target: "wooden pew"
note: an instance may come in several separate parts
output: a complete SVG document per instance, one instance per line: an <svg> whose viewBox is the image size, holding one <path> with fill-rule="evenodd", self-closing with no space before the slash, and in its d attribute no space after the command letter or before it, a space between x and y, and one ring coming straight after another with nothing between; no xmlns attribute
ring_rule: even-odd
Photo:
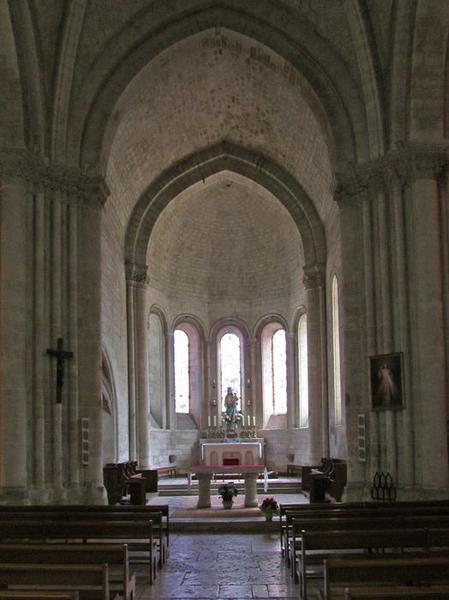
<svg viewBox="0 0 449 600"><path fill-rule="evenodd" d="M77 565L92 564L108 564L109 570L109 588L111 592L120 594L122 600L136 600L136 577L135 573L130 574L128 548L127 544L90 544L88 550L81 544L48 544L0 544L0 563L13 563L20 564L25 563L52 564L73 564Z"/></svg>
<svg viewBox="0 0 449 600"><path fill-rule="evenodd" d="M301 550L298 557L297 574L295 569L295 579L299 580L302 599L307 600L307 584L310 567L321 567L324 560L341 553L335 560L351 563L353 559L362 557L371 560L374 552L388 552L391 559L406 552L419 551L424 554L427 549L427 531L423 529L394 530L390 528L386 530L381 529L344 531L325 530L321 531L302 531L301 536Z"/></svg>
<svg viewBox="0 0 449 600"><path fill-rule="evenodd" d="M48 565L42 565L33 563L7 564L0 564L0 587L5 588L13 587L31 590L35 589L43 590L47 586L55 590L78 592L80 600L88 599L103 600L110 600L108 565L62 565L58 564ZM118 596L114 596L114 600L118 600Z"/></svg>
<svg viewBox="0 0 449 600"><path fill-rule="evenodd" d="M40 591L26 590L28 591L6 590L0 590L0 599L3 600L78 600L80 595L76 592L71 593L71 592Z"/></svg>
<svg viewBox="0 0 449 600"><path fill-rule="evenodd" d="M169 505L151 506L125 506L69 505L41 506L43 505L23 506L10 506L0 506L0 520L9 519L41 519L50 520L54 518L61 520L127 520L152 520L154 538L158 541L160 566L164 563L168 554L169 536Z"/></svg>
<svg viewBox="0 0 449 600"><path fill-rule="evenodd" d="M395 528L449 528L449 512L446 507L440 509L431 509L415 514L414 509L395 509L387 508L381 511L377 509L369 510L346 510L341 513L336 513L332 511L328 513L320 511L311 515L305 511L286 511L285 538L286 547L289 554L288 561L289 566L293 567L291 562L299 548L298 543L298 536L302 530L331 529L370 529L375 525L382 529Z"/></svg>
<svg viewBox="0 0 449 600"><path fill-rule="evenodd" d="M149 567L149 581L151 585L156 577L158 558L158 550L157 543L154 539L151 521L134 521L130 522L122 521L59 521L9 520L0 522L0 539L2 544L27 540L27 541L42 542L61 540L72 543L82 543L87 552L91 543L116 543L120 540L127 544L131 563L139 562L144 555L144 561Z"/></svg>
<svg viewBox="0 0 449 600"><path fill-rule="evenodd" d="M299 554L301 552L302 538L302 531L328 531L332 530L351 531L358 531L369 530L376 526L379 530L408 529L442 529L449 530L449 516L436 516L425 515L421 516L398 517L380 516L375 519L370 517L364 518L355 517L353 518L313 519L292 519L292 537L290 541L290 567L292 575L296 579L296 565Z"/></svg>
<svg viewBox="0 0 449 600"><path fill-rule="evenodd" d="M389 587L400 586L415 589L421 589L425 586L430 588L434 585L449 585L449 557L387 557L365 560L328 559L324 560L324 600L343 600L345 595L345 588L355 585L359 587L363 585L370 586L382 584Z"/></svg>
<svg viewBox="0 0 449 600"><path fill-rule="evenodd" d="M164 525L167 535L167 540L169 543L169 506L166 504L135 506L129 505L38 505L0 505L0 516L4 513L20 512L22 513L49 512L60 513L75 512L119 514L147 514L153 512L161 512L164 518Z"/></svg>
<svg viewBox="0 0 449 600"><path fill-rule="evenodd" d="M345 600L448 600L449 596L449 585L433 585L429 587L419 588L411 588L411 586L399 586L389 587L385 586L375 587L355 587L345 588Z"/></svg>
<svg viewBox="0 0 449 600"><path fill-rule="evenodd" d="M153 533L153 537L157 544L158 556L158 563L161 568L166 561L167 553L167 542L166 531L163 526L163 517L162 513L158 512L131 513L123 512L118 513L114 512L79 512L74 510L67 512L58 512L36 511L23 513L18 511L8 513L7 519L26 522L38 519L45 523L51 523L56 520L65 522L82 521L100 523L105 521L132 522L147 522L151 519ZM5 515L0 512L0 523L5 521Z"/></svg>

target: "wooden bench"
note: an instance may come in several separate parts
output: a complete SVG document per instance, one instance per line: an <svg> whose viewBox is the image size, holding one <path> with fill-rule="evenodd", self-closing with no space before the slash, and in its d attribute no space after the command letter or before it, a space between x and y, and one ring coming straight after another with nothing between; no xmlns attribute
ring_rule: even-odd
<svg viewBox="0 0 449 600"><path fill-rule="evenodd" d="M63 565L59 564L45 565L30 563L9 563L0 565L0 587L17 589L43 591L46 587L59 591L77 592L80 599L111 600L109 585L108 565ZM118 600L118 596L114 596L114 600Z"/></svg>
<svg viewBox="0 0 449 600"><path fill-rule="evenodd" d="M377 519L369 518L361 518L357 517L351 518L315 519L292 519L292 538L290 541L290 567L292 575L296 581L296 565L299 553L301 552L302 540L301 542L302 531L319 531L338 530L351 532L356 531L370 530L375 527L381 530L406 529L442 529L449 530L449 516L433 516L426 515L422 516L398 517L379 516Z"/></svg>
<svg viewBox="0 0 449 600"><path fill-rule="evenodd" d="M108 564L109 572L109 588L111 593L119 593L123 600L136 600L136 575L130 573L129 563L128 548L126 544L90 544L88 550L81 544L50 544L0 544L0 563L14 563L18 564L25 563L52 564Z"/></svg>
<svg viewBox="0 0 449 600"><path fill-rule="evenodd" d="M166 561L168 551L166 530L164 527L163 514L158 511L149 511L129 513L127 512L87 512L83 511L79 512L75 511L63 512L36 512L31 513L9 512L7 519L21 520L26 522L38 519L45 523L51 523L56 520L69 523L75 521L80 521L100 523L105 522L121 522L134 523L151 521L153 534L153 538L157 545L158 564L161 568ZM0 523L5 520L5 516L0 512Z"/></svg>
<svg viewBox="0 0 449 600"><path fill-rule="evenodd" d="M46 542L58 540L62 540L66 542L83 544L85 548L93 543L118 543L119 539L128 545L130 563L142 562L142 556L149 567L149 581L151 585L156 576L158 561L158 548L157 543L153 536L153 529L151 521L104 521L100 522L90 521L58 521L10 520L0 522L0 539L2 544L22 541Z"/></svg>
<svg viewBox="0 0 449 600"><path fill-rule="evenodd" d="M171 478L172 477L176 477L177 472L176 467L177 466L167 466L165 467L158 467L156 468L158 477L167 476Z"/></svg>
<svg viewBox="0 0 449 600"><path fill-rule="evenodd" d="M410 586L397 586L391 587L387 586L369 587L355 587L345 588L345 600L447 600L449 597L449 585L433 585L429 587L419 588L413 588Z"/></svg>
<svg viewBox="0 0 449 600"><path fill-rule="evenodd" d="M169 537L169 505L150 506L114 506L92 505L64 505L44 506L40 505L24 506L8 506L0 506L0 520L9 519L41 519L50 520L54 518L61 520L93 520L153 520L153 534L159 545L160 563L164 563L168 553Z"/></svg>
<svg viewBox="0 0 449 600"><path fill-rule="evenodd" d="M129 492L130 496L130 503L133 505L145 505L147 492L157 492L157 474L156 470L148 469L138 469L136 461L127 461L119 463L108 463L103 468L103 477L104 483L108 496L108 501L110 505L114 505L123 501L124 496Z"/></svg>
<svg viewBox="0 0 449 600"><path fill-rule="evenodd" d="M449 526L449 506L431 507L403 507L389 506L382 509L377 508L331 509L325 508L311 512L306 509L291 509L286 505L282 505L281 510L280 536L281 548L287 556L287 561L290 566L291 549L293 545L292 539L294 538L293 527L294 522L297 533L303 529L312 528L324 528L337 529L345 525L339 524L335 519L360 519L353 522L356 527L364 527L364 522L359 520L364 518L369 530L374 522L385 528L389 523L383 519L390 519L393 528L410 526L409 519L412 527L439 528ZM399 526L397 519L401 520Z"/></svg>
<svg viewBox="0 0 449 600"><path fill-rule="evenodd" d="M79 593L75 592L41 591L36 591L30 590L24 591L4 590L0 590L0 599L3 600L79 600Z"/></svg>
<svg viewBox="0 0 449 600"><path fill-rule="evenodd" d="M295 579L299 580L302 599L307 599L307 582L313 566L315 570L312 574L317 577L317 568L321 569L324 560L333 556L344 562L362 555L371 559L370 554L374 552L390 552L389 556L400 555L408 551L425 553L427 548L427 530L419 529L396 530L390 528L386 530L376 529L370 530L366 529L353 531L343 530L303 531L300 536L301 546L295 569ZM344 557L340 556L344 553Z"/></svg>
<svg viewBox="0 0 449 600"><path fill-rule="evenodd" d="M434 585L449 585L449 557L390 557L372 558L368 560L352 560L330 559L324 561L324 600L343 600L345 596L345 588L355 585L378 586L380 582L384 585L390 587L398 586L407 587L412 590L420 590L424 587L430 588Z"/></svg>

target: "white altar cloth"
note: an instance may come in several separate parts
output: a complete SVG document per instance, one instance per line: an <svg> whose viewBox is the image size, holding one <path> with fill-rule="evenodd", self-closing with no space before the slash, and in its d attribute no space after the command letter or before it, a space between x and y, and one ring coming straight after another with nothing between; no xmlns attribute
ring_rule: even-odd
<svg viewBox="0 0 449 600"><path fill-rule="evenodd" d="M238 465L259 465L264 463L264 441L262 438L254 440L244 440L238 441L234 439L228 441L200 440L200 461L202 465L208 465L213 466L225 464L225 459L232 460L236 460Z"/></svg>

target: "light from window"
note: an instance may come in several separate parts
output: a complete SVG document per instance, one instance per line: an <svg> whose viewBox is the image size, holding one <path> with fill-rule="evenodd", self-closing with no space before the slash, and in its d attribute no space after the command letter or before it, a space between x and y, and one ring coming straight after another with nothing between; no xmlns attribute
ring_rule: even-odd
<svg viewBox="0 0 449 600"><path fill-rule="evenodd" d="M190 392L189 369L189 339L186 333L179 329L174 331L174 360L175 382L175 401L176 413L189 413L189 400Z"/></svg>
<svg viewBox="0 0 449 600"><path fill-rule="evenodd" d="M307 317L305 314L300 317L298 325L298 362L299 384L299 426L304 428L308 426L309 410L308 387L308 359L307 336Z"/></svg>
<svg viewBox="0 0 449 600"><path fill-rule="evenodd" d="M272 336L272 365L273 375L272 379L273 389L273 414L285 414L287 411L287 383L286 360L286 341L285 330L280 329Z"/></svg>
<svg viewBox="0 0 449 600"><path fill-rule="evenodd" d="M334 275L332 283L332 330L333 352L333 376L335 425L340 425L341 423L342 410L341 403L341 390L340 339L339 316L339 303L338 284L337 277Z"/></svg>
<svg viewBox="0 0 449 600"><path fill-rule="evenodd" d="M227 388L231 387L238 397L241 398L241 372L240 349L240 341L238 335L231 333L224 334L220 341L221 378L221 397L223 402L227 392ZM223 411L225 409L223 403Z"/></svg>

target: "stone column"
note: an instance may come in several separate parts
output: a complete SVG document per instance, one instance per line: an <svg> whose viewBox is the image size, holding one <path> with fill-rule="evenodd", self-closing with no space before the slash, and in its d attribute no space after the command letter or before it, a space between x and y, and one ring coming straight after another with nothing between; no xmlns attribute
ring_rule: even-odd
<svg viewBox="0 0 449 600"><path fill-rule="evenodd" d="M172 331L166 333L166 339L165 368L167 385L167 389L165 389L166 401L165 410L163 411L164 425L165 429L174 429L177 427L176 422L175 391L174 353L174 332Z"/></svg>
<svg viewBox="0 0 449 600"><path fill-rule="evenodd" d="M129 459L133 461L137 460L136 401L136 391L135 387L136 383L135 375L136 371L135 340L135 283L132 276L133 270L133 265L126 263L126 282L127 336L128 366L128 425L129 447Z"/></svg>
<svg viewBox="0 0 449 600"><path fill-rule="evenodd" d="M367 202L366 187L357 180L342 186L336 196L340 211L341 237L341 272L339 280L340 317L341 333L340 338L341 352L342 400L342 423L339 435L340 449L344 449L348 459L348 484L346 488L347 499L362 499L370 482L371 475L367 475L366 463L359 460L357 443L358 435L358 414L365 415L368 428L370 424L370 411L368 362L366 342L366 284L374 290L375 282L372 271L365 272L365 262L368 250L366 246L364 213L365 203ZM368 240L371 241L371 225L368 231Z"/></svg>
<svg viewBox="0 0 449 600"><path fill-rule="evenodd" d="M149 396L148 373L148 353L147 340L148 332L146 302L147 280L147 265L138 265L134 263L126 263L128 306L128 339L129 365L128 373L129 379L130 401L129 427L130 431L130 446L135 446L135 454L141 468L148 468L150 461L149 436Z"/></svg>
<svg viewBox="0 0 449 600"><path fill-rule="evenodd" d="M211 505L210 488L212 473L197 473L198 483L198 497L197 508L210 508Z"/></svg>
<svg viewBox="0 0 449 600"><path fill-rule="evenodd" d="M102 446L101 365L101 244L102 204L104 197L96 187L92 186L79 201L79 274L78 298L79 316L78 328L79 332L79 354L78 358L79 376L79 406L80 418L88 418L89 430L89 454L88 463L82 465L81 479L86 492L85 501L89 503L98 504L106 503L107 499L103 483L102 462Z"/></svg>
<svg viewBox="0 0 449 600"><path fill-rule="evenodd" d="M245 481L245 504L244 502L245 507L258 507L257 496L257 473L247 473L244 475Z"/></svg>
<svg viewBox="0 0 449 600"><path fill-rule="evenodd" d="M309 460L311 464L319 463L321 456L329 456L329 425L327 387L326 332L325 290L324 271L319 266L306 266L304 270L304 283L306 290L307 317L308 357L309 395L309 418L310 452Z"/></svg>
<svg viewBox="0 0 449 600"><path fill-rule="evenodd" d="M7 157L0 156L0 270L1 274L0 287L0 366L1 370L0 387L0 498L5 501L21 503L25 501L27 494L27 478L28 462L31 458L28 448L27 430L31 433L30 420L27 410L29 368L28 368L30 336L27 331L28 317L28 300L30 296L28 250L29 238L27 211L27 184L22 175L26 172L7 162Z"/></svg>
<svg viewBox="0 0 449 600"><path fill-rule="evenodd" d="M46 201L43 186L36 186L36 190L33 196L34 222L34 295L33 316L34 322L33 359L35 369L33 381L34 391L33 417L34 427L33 462L33 482L35 496L32 501L38 503L47 501L45 489L45 393L47 386L45 375L45 356L44 349L48 347L47 338L48 325L46 315L46 308L45 287L46 281L45 274L46 250L46 226L45 211Z"/></svg>
<svg viewBox="0 0 449 600"><path fill-rule="evenodd" d="M409 254L413 287L411 291L412 303L412 374L416 420L419 425L419 434L415 438L416 483L422 487L424 494L448 489L448 469L442 467L442 457L447 457L447 420L448 414L447 397L448 393L445 375L446 358L445 354L443 293L442 284L442 248L437 159L427 155L415 157L413 179L410 191L411 218L409 222L410 242ZM447 156L443 166L447 168Z"/></svg>

